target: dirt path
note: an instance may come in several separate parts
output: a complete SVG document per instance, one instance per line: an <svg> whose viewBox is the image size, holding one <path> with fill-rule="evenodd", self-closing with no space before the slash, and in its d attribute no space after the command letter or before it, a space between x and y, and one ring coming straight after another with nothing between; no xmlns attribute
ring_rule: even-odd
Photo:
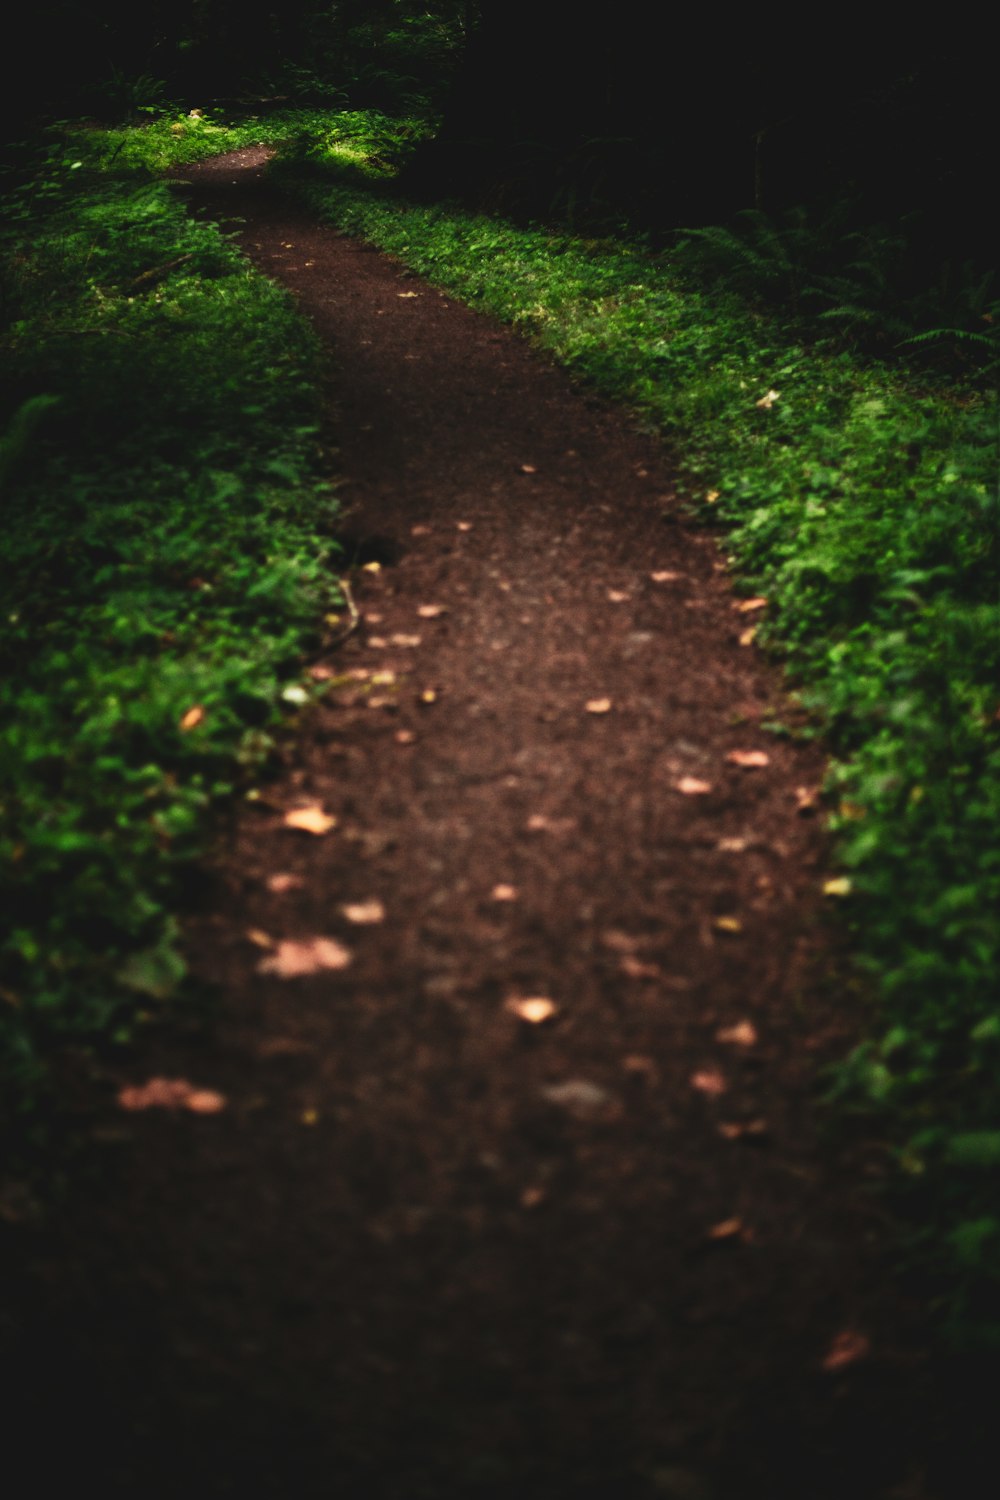
<svg viewBox="0 0 1000 1500"><path fill-rule="evenodd" d="M190 922L192 962L224 995L214 1035L156 1059L151 1071L187 1077L228 1097L221 1115L109 1114L102 1128L116 1165L112 1188L87 1197L63 1227L68 1251L41 1312L47 1399L102 1494L372 1497L376 1500L819 1497L931 1495L919 1480L920 1369L899 1330L914 1316L882 1282L877 1204L863 1189L878 1159L855 1147L849 1160L817 1145L811 1097L817 1062L846 1047L853 1022L831 972L821 906L822 836L796 803L822 776L820 753L762 733L760 721L781 704L779 679L739 637L753 617L736 609L714 540L684 527L658 444L572 385L509 332L453 302L366 247L314 226L266 195L254 152L192 171L203 207L247 216L246 249L263 269L288 283L334 353L348 530L381 571L355 574L363 627L325 666L348 675L289 751L284 775L241 815L217 869L219 908ZM339 821L321 837L284 826L287 810L316 802ZM351 963L293 979L260 970L310 954L338 964L340 944ZM833 1341L847 1331L871 1340L870 1355L824 1370ZM510 1008L526 996L551 1000L555 1016L535 1025ZM358 925L341 904L377 902L385 920ZM761 767L731 764L731 751L765 753Z"/></svg>

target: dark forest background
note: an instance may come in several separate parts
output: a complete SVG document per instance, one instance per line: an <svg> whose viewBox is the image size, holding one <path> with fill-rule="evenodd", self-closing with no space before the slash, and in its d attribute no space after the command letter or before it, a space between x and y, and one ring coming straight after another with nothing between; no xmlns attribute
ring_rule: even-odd
<svg viewBox="0 0 1000 1500"><path fill-rule="evenodd" d="M265 108L271 103L308 102L443 114L443 128L408 168L409 190L464 197L513 214L618 227L623 221L655 232L725 220L752 207L776 216L805 201L824 211L835 202L851 222L903 224L911 247L909 274L925 277L942 262L991 264L994 254L990 176L995 134L993 67L985 41L951 18L838 10L720 12L700 6L627 0L589 12L551 0L346 0L331 5L305 0L253 11L238 0L154 0L142 5L41 0L27 16L5 101L7 138L47 115L115 118L168 101L196 107Z"/></svg>

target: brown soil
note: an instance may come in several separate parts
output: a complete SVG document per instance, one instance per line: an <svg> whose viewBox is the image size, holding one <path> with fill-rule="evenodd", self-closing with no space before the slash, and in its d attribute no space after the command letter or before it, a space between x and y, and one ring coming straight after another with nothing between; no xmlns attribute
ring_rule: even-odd
<svg viewBox="0 0 1000 1500"><path fill-rule="evenodd" d="M343 491L362 627L325 663L341 680L287 748L283 775L240 813L213 869L214 906L188 923L191 964L221 995L212 1030L137 1061L120 1086L160 1073L224 1093L221 1114L107 1109L93 1127L103 1159L40 1247L18 1383L58 1438L33 1451L35 1494L67 1449L103 1496L364 1496L379 1500L821 1497L945 1495L920 1473L934 1451L918 1318L884 1274L876 1145L818 1140L817 1065L849 1047L859 1020L844 999L822 906L823 836L797 804L824 773L820 749L764 733L762 719L788 717L778 673L739 637L751 621L730 589L717 539L686 525L661 447L501 327L451 300L370 248L309 222L267 192L255 152L192 169L195 201L216 215L244 215L247 253L291 288L333 353ZM260 971L278 942L319 936L347 946L350 966L292 979ZM285 810L318 801L339 823L323 837L285 827ZM548 997L556 1014L536 1026L508 1008L517 997ZM352 924L341 903L381 901L382 923ZM765 751L769 764L745 769L726 760L731 751ZM845 1362L823 1368L836 1338L847 1333ZM678 790L683 777L709 784L702 795Z"/></svg>

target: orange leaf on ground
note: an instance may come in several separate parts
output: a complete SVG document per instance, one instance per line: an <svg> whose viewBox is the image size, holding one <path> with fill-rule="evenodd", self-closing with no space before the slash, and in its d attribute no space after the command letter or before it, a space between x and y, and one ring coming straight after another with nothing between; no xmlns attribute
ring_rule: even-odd
<svg viewBox="0 0 1000 1500"><path fill-rule="evenodd" d="M843 1369L864 1358L870 1353L870 1340L866 1335L856 1330L846 1329L838 1333L834 1338L822 1362L822 1368L830 1373Z"/></svg>
<svg viewBox="0 0 1000 1500"><path fill-rule="evenodd" d="M612 705L612 701L608 698L600 698L587 701L585 706L588 713L600 715L610 712Z"/></svg>
<svg viewBox="0 0 1000 1500"><path fill-rule="evenodd" d="M419 701L424 704L430 705L435 703L438 698L437 690L429 688L422 691L419 696Z"/></svg>
<svg viewBox="0 0 1000 1500"><path fill-rule="evenodd" d="M279 872L268 876L265 882L267 889L274 893L279 894L295 889L301 888L304 883L302 876L285 872Z"/></svg>
<svg viewBox="0 0 1000 1500"><path fill-rule="evenodd" d="M706 1231L706 1237L711 1240L719 1242L735 1239L743 1236L745 1229L742 1219L738 1217L733 1217L716 1224Z"/></svg>
<svg viewBox="0 0 1000 1500"><path fill-rule="evenodd" d="M750 1021L744 1020L729 1026L720 1028L716 1033L716 1039L719 1043L748 1047L756 1045L758 1038L757 1030Z"/></svg>
<svg viewBox="0 0 1000 1500"><path fill-rule="evenodd" d="M770 758L767 753L759 750L732 750L726 754L726 760L730 763L743 768L755 768L767 766L770 762Z"/></svg>
<svg viewBox="0 0 1000 1500"><path fill-rule="evenodd" d="M307 976L325 970L341 970L350 964L352 957L349 951L334 939L319 937L300 941L296 940L284 940L279 943L275 951L261 960L257 967L259 973L272 974L280 978L291 978Z"/></svg>
<svg viewBox="0 0 1000 1500"><path fill-rule="evenodd" d="M195 1113L208 1114L221 1112L226 1106L225 1096L213 1091L194 1088L186 1079L151 1078L145 1085L123 1087L118 1094L118 1103L121 1108L130 1112L143 1111L150 1108L184 1108Z"/></svg>
<svg viewBox="0 0 1000 1500"><path fill-rule="evenodd" d="M503 902L512 902L518 899L518 890L512 885L503 883L499 883L492 888L491 897L494 901Z"/></svg>
<svg viewBox="0 0 1000 1500"><path fill-rule="evenodd" d="M675 789L685 795L693 796L709 794L713 789L711 783L691 776L684 776L675 783Z"/></svg>
<svg viewBox="0 0 1000 1500"><path fill-rule="evenodd" d="M690 1081L692 1087L712 1098L721 1095L727 1091L727 1083L720 1071L716 1069L704 1069L692 1075Z"/></svg>
<svg viewBox="0 0 1000 1500"><path fill-rule="evenodd" d="M314 803L291 809L285 814L284 821L285 826L316 835L324 835L336 826L336 818L324 812L322 804Z"/></svg>
<svg viewBox="0 0 1000 1500"><path fill-rule="evenodd" d="M205 708L201 705L195 705L188 709L179 721L179 727L182 732L188 732L202 723L205 717Z"/></svg>
<svg viewBox="0 0 1000 1500"><path fill-rule="evenodd" d="M512 997L507 1000L505 1008L520 1019L532 1025L538 1025L553 1018L557 1012L557 1008L549 997Z"/></svg>
<svg viewBox="0 0 1000 1500"><path fill-rule="evenodd" d="M362 902L342 904L340 909L346 920L356 925L377 925L385 920L385 909L381 901L373 898Z"/></svg>
<svg viewBox="0 0 1000 1500"><path fill-rule="evenodd" d="M466 532L470 531L472 528L472 523L467 521L456 521L456 527L459 531Z"/></svg>
<svg viewBox="0 0 1000 1500"><path fill-rule="evenodd" d="M395 733L395 739L398 744L406 746L411 745L415 742L416 736L412 730L402 729Z"/></svg>

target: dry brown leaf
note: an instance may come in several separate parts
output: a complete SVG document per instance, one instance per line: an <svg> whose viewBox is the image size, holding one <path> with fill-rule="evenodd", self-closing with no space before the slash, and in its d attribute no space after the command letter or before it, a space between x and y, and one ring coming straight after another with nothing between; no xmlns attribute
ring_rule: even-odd
<svg viewBox="0 0 1000 1500"><path fill-rule="evenodd" d="M613 603L620 603L627 602L630 596L626 591L612 589L607 590L607 599Z"/></svg>
<svg viewBox="0 0 1000 1500"><path fill-rule="evenodd" d="M438 618L447 612L447 606L440 604L423 604L418 607L417 613L421 618L430 619Z"/></svg>
<svg viewBox="0 0 1000 1500"><path fill-rule="evenodd" d="M756 1119L748 1122L728 1122L720 1123L718 1127L718 1133L727 1140L740 1140L761 1141L768 1135L768 1129L765 1119Z"/></svg>
<svg viewBox="0 0 1000 1500"><path fill-rule="evenodd" d="M728 763L744 768L760 768L770 764L770 757L766 752L759 750L732 750L725 755Z"/></svg>
<svg viewBox="0 0 1000 1500"><path fill-rule="evenodd" d="M279 872L268 876L265 882L267 889L274 893L279 894L302 887L304 882L302 877L293 873Z"/></svg>
<svg viewBox="0 0 1000 1500"><path fill-rule="evenodd" d="M421 536L431 534L431 527L423 523L417 523L410 527L410 534L413 536Z"/></svg>
<svg viewBox="0 0 1000 1500"><path fill-rule="evenodd" d="M341 904L340 909L346 920L355 925L376 925L384 921L386 913L383 903L375 897L362 902Z"/></svg>
<svg viewBox="0 0 1000 1500"><path fill-rule="evenodd" d="M349 951L334 939L322 937L303 940L284 940L279 943L275 951L261 960L257 967L259 973L272 974L280 978L291 978L307 976L325 970L339 970L349 966L352 956Z"/></svg>
<svg viewBox="0 0 1000 1500"><path fill-rule="evenodd" d="M368 636L367 643L370 649L381 650L388 648L388 641L383 637L377 636Z"/></svg>
<svg viewBox="0 0 1000 1500"><path fill-rule="evenodd" d="M337 820L334 816L326 814L320 802L291 809L285 814L284 821L285 826L319 836L327 833L336 826Z"/></svg>
<svg viewBox="0 0 1000 1500"><path fill-rule="evenodd" d="M143 1111L150 1108L184 1108L196 1113L207 1114L220 1112L226 1105L225 1097L213 1091L193 1087L186 1079L151 1078L145 1085L123 1087L118 1094L118 1103L121 1108L130 1112Z"/></svg>
<svg viewBox="0 0 1000 1500"><path fill-rule="evenodd" d="M467 521L458 521L456 524L456 529L463 532L469 532L472 528L472 523Z"/></svg>
<svg viewBox="0 0 1000 1500"><path fill-rule="evenodd" d="M585 706L587 712L591 714L602 715L610 712L612 705L612 701L608 698L601 698L597 699L588 700Z"/></svg>
<svg viewBox="0 0 1000 1500"><path fill-rule="evenodd" d="M392 644L398 647L405 648L414 648L420 645L422 639L420 635L398 632L393 634L390 638Z"/></svg>
<svg viewBox="0 0 1000 1500"><path fill-rule="evenodd" d="M521 472L527 474L535 474L537 470L535 465L525 463L525 464L520 465Z"/></svg>
<svg viewBox="0 0 1000 1500"><path fill-rule="evenodd" d="M518 899L518 891L513 885L502 883L498 883L492 888L491 899L500 902L512 902Z"/></svg>
<svg viewBox="0 0 1000 1500"><path fill-rule="evenodd" d="M729 1026L720 1028L716 1033L716 1039L719 1043L748 1047L755 1046L759 1038L756 1029L750 1021L744 1020Z"/></svg>
<svg viewBox="0 0 1000 1500"><path fill-rule="evenodd" d="M681 572L670 570L657 570L650 574L651 580L658 583L662 583L680 581L685 576Z"/></svg>
<svg viewBox="0 0 1000 1500"><path fill-rule="evenodd" d="M799 814L804 816L812 814L817 810L819 793L818 789L800 786L795 789L796 809Z"/></svg>
<svg viewBox="0 0 1000 1500"><path fill-rule="evenodd" d="M839 1371L864 1358L870 1353L870 1339L858 1330L846 1329L838 1333L833 1339L829 1349L822 1362L822 1368L829 1372Z"/></svg>
<svg viewBox="0 0 1000 1500"><path fill-rule="evenodd" d="M723 915L714 919L712 925L716 931L733 934L741 933L743 929L742 923L739 918L729 915Z"/></svg>
<svg viewBox="0 0 1000 1500"><path fill-rule="evenodd" d="M395 733L395 739L398 744L406 746L412 745L416 739L416 734L411 730L405 729L401 729Z"/></svg>
<svg viewBox="0 0 1000 1500"><path fill-rule="evenodd" d="M644 962L632 954L625 954L619 961L619 970L631 979L654 979L659 977L661 973L659 966L652 962Z"/></svg>
<svg viewBox="0 0 1000 1500"><path fill-rule="evenodd" d="M690 1079L691 1087L711 1097L717 1097L726 1092L728 1086L725 1079L719 1070L711 1068L695 1072Z"/></svg>
<svg viewBox="0 0 1000 1500"><path fill-rule="evenodd" d="M265 949L269 949L274 946L274 939L267 933L261 929L257 928L250 928L246 930L246 936L249 941L256 946Z"/></svg>
<svg viewBox="0 0 1000 1500"><path fill-rule="evenodd" d="M743 1237L745 1230L744 1221L740 1218L735 1216L716 1224L706 1231L706 1238L718 1242L730 1240Z"/></svg>
<svg viewBox="0 0 1000 1500"><path fill-rule="evenodd" d="M411 299L419 297L420 293L413 291L404 291L397 293L397 297L404 299Z"/></svg>
<svg viewBox="0 0 1000 1500"><path fill-rule="evenodd" d="M684 776L674 783L675 790L685 795L693 796L710 794L713 789L712 784L698 778L690 776Z"/></svg>
<svg viewBox="0 0 1000 1500"><path fill-rule="evenodd" d="M745 614L757 611L766 607L768 603L767 598L759 596L736 602L733 607L738 611Z"/></svg>
<svg viewBox="0 0 1000 1500"><path fill-rule="evenodd" d="M205 717L205 708L201 705L195 705L188 709L179 721L179 729L183 732L188 732L202 723Z"/></svg>
<svg viewBox="0 0 1000 1500"><path fill-rule="evenodd" d="M749 847L749 840L741 837L727 837L719 840L716 847L719 852L736 853L741 853L746 851Z"/></svg>
<svg viewBox="0 0 1000 1500"><path fill-rule="evenodd" d="M382 564L376 560L372 560L362 565L362 570L376 575L382 571Z"/></svg>
<svg viewBox="0 0 1000 1500"><path fill-rule="evenodd" d="M739 640L740 647L748 647L753 644L757 634L757 626L751 626L740 633Z"/></svg>
<svg viewBox="0 0 1000 1500"><path fill-rule="evenodd" d="M507 1000L505 1008L521 1020L532 1025L539 1025L553 1018L557 1012L557 1008L552 1000L547 997L535 996L537 997L512 997Z"/></svg>

